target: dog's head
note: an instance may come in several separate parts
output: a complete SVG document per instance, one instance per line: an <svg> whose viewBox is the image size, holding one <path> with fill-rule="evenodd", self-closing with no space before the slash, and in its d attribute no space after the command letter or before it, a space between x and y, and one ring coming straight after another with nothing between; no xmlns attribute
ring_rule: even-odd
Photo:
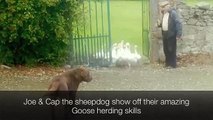
<svg viewBox="0 0 213 120"><path fill-rule="evenodd" d="M89 69L87 69L84 67L81 67L77 68L74 70L76 74L74 75L76 75L76 79L80 81L80 82L84 81L85 82L90 82L92 80L92 76L91 75Z"/></svg>

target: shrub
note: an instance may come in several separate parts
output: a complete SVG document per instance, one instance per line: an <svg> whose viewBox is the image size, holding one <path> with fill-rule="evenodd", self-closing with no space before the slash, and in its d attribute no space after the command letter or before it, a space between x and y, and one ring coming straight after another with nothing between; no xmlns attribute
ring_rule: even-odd
<svg viewBox="0 0 213 120"><path fill-rule="evenodd" d="M77 15L75 14L78 9L79 3L75 0L1 0L0 3L0 63L9 64L36 64L40 63L55 64L63 63L67 59L68 53L73 51L67 51L69 50L66 48L72 46L70 41L72 36L72 25L77 19ZM68 49L72 50L72 48Z"/></svg>

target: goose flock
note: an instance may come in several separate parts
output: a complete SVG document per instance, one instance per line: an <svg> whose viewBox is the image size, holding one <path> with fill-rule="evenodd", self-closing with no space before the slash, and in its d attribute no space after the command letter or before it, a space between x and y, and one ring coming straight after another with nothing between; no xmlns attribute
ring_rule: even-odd
<svg viewBox="0 0 213 120"><path fill-rule="evenodd" d="M133 49L128 41L125 44L124 40L120 40L122 41L118 43L114 43L112 46L112 63L117 65L130 66L133 64L138 64L141 59L141 55L138 53L137 48L139 46L135 45L134 45ZM98 52L95 55L100 57L102 54L102 58L109 58L109 52L105 52L102 50Z"/></svg>
<svg viewBox="0 0 213 120"><path fill-rule="evenodd" d="M131 49L130 43L128 42L125 43L123 39L120 43L114 43L112 47L112 60L113 64L115 64L119 66L129 66L129 67L134 64L134 65L138 63L139 63L140 59L141 61L141 56L137 51L137 45L134 45L133 52Z"/></svg>

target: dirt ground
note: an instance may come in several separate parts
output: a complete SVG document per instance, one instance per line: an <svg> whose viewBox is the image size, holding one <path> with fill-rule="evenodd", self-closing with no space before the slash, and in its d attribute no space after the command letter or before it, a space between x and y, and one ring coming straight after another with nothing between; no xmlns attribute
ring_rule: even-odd
<svg viewBox="0 0 213 120"><path fill-rule="evenodd" d="M146 64L136 68L118 68L114 67L108 68L91 68L91 72L93 76L93 80L89 83L82 83L79 89L82 90L213 90L213 65L209 64L195 64L190 61L191 64L183 64L183 62L179 61L179 67L175 69L168 69L163 67L163 64ZM62 68L40 67L31 68L23 67L18 68L7 69L1 68L0 71L0 90L46 90L49 83L53 76L61 73L65 70Z"/></svg>

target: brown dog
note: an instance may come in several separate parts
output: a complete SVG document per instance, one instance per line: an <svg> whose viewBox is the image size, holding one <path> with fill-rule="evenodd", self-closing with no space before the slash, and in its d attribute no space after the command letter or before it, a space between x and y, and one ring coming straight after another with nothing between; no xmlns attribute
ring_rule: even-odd
<svg viewBox="0 0 213 120"><path fill-rule="evenodd" d="M92 79L92 77L88 69L81 67L73 69L72 69L60 75L54 77L48 89L47 96L51 97L51 99L66 98L67 98L74 101L76 96L76 93L78 89L80 83L84 81L85 82L90 82ZM61 107L63 108L53 106L49 106L51 107L51 116L52 120L60 120L63 118L64 120L68 120L68 119L73 117L71 116L70 115L70 111L72 107L73 106L67 105L65 105Z"/></svg>
<svg viewBox="0 0 213 120"><path fill-rule="evenodd" d="M76 68L66 72L58 76L54 77L48 89L48 91L77 91L79 84L84 81L85 82L90 82L92 79L92 77L88 69L81 67L77 68Z"/></svg>

